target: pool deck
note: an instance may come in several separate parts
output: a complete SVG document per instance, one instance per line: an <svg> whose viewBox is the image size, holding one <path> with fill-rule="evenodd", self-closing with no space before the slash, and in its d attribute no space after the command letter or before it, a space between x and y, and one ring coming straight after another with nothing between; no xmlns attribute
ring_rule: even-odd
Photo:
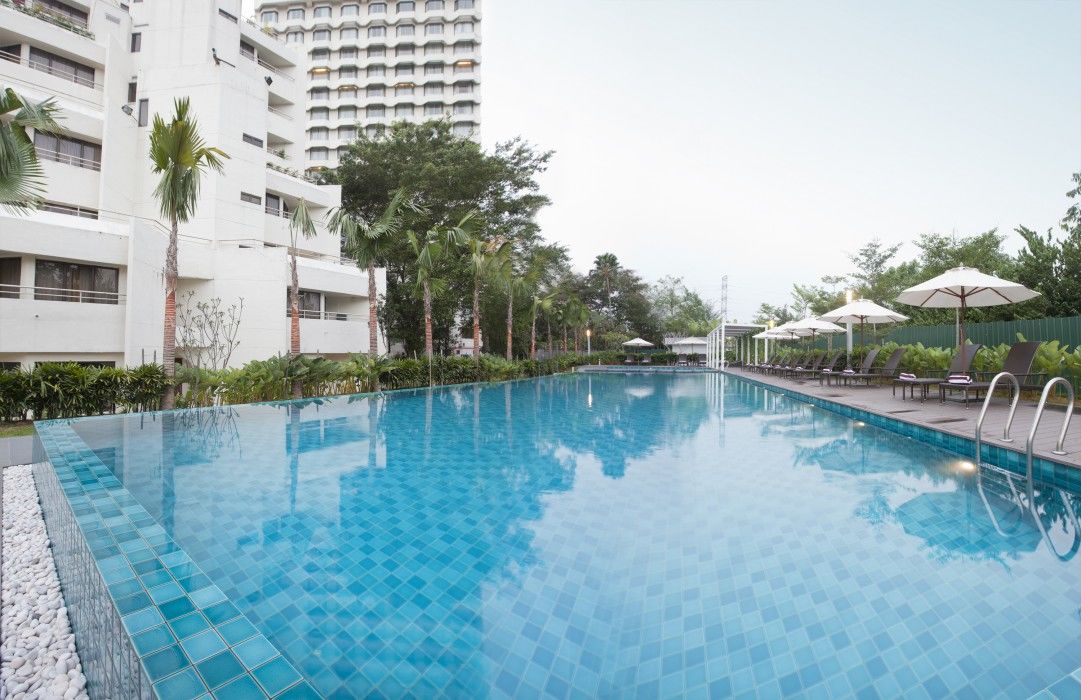
<svg viewBox="0 0 1081 700"><path fill-rule="evenodd" d="M902 400L900 392L894 397L891 384L866 386L820 385L818 380L798 380L730 368L723 371L731 375L881 415L888 418L971 439L975 432L975 424L983 401L971 401L967 409L962 402L939 403L937 387L933 388L926 402L915 399ZM1012 443L1004 443L1001 438L1009 407L1005 392L996 392L996 396L988 410L983 429L984 443L1024 453L1028 433L1035 415L1036 401L1024 396L1019 403L1011 431ZM1065 455L1052 454L1064 416L1063 408L1049 406L1045 411L1035 439L1035 456L1081 469L1081 413L1072 421L1064 445Z"/></svg>

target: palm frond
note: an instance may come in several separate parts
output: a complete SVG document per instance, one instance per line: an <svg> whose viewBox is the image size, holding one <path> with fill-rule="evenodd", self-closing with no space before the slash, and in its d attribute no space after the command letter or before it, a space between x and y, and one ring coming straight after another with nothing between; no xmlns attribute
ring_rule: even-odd
<svg viewBox="0 0 1081 700"><path fill-rule="evenodd" d="M47 184L44 170L35 155L32 145L15 142L6 144L4 148L5 153L0 165L0 208L15 215L26 215L37 209L45 196Z"/></svg>
<svg viewBox="0 0 1081 700"><path fill-rule="evenodd" d="M289 225L292 241L292 247L296 247L298 234L304 238L309 239L315 236L317 232L314 222L311 217L308 205L305 199L301 198L290 216Z"/></svg>

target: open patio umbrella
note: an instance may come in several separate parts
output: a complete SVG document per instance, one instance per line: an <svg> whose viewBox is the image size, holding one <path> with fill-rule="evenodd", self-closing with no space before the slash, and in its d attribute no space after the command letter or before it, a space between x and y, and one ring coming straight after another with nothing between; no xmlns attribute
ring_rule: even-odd
<svg viewBox="0 0 1081 700"><path fill-rule="evenodd" d="M653 347L652 343L643 339L639 337L633 339L622 343L623 346L630 347Z"/></svg>
<svg viewBox="0 0 1081 700"><path fill-rule="evenodd" d="M787 330L798 335L809 335L813 341L817 333L824 333L829 334L845 332L845 329L829 321L813 317L806 317L806 318L786 324Z"/></svg>
<svg viewBox="0 0 1081 700"><path fill-rule="evenodd" d="M860 323L860 345L864 346L864 324L868 322L873 324L902 322L908 320L908 317L869 300L859 299L821 315L820 319L837 323Z"/></svg>
<svg viewBox="0 0 1081 700"><path fill-rule="evenodd" d="M963 347L965 343L965 328L964 324L965 310L971 307L982 307L1018 303L1037 297L1040 293L1029 289L1020 284L982 273L978 269L961 266L949 270L942 274L927 281L904 290L897 298L899 302L914 306L929 308L959 308L959 346Z"/></svg>

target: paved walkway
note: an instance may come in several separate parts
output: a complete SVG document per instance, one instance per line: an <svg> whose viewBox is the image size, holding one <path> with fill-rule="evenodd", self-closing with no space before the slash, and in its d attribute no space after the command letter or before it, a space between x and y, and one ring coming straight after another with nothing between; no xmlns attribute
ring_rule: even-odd
<svg viewBox="0 0 1081 700"><path fill-rule="evenodd" d="M937 387L933 387L927 401L920 402L918 389L915 400L902 400L900 391L893 397L891 385L875 386L820 386L818 380L783 379L772 375L759 374L728 368L727 373L868 411L894 419L969 438L973 437L981 403L973 401L966 410L963 403L939 403ZM984 442L1024 453L1028 434L1035 414L1036 400L1022 398L1018 406L1011 433L1013 443L1004 443L1001 438L1008 411L1007 393L997 391L984 423ZM1052 454L1064 416L1064 410L1050 405L1044 414L1035 439L1035 454L1049 460L1081 468L1081 411L1072 421L1064 444L1065 456Z"/></svg>

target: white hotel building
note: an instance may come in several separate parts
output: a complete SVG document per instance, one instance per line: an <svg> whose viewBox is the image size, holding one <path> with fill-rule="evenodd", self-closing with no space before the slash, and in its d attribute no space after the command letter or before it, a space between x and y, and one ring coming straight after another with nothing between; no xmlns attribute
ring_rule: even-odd
<svg viewBox="0 0 1081 700"><path fill-rule="evenodd" d="M274 31L299 52L309 82L302 109L308 126L304 146L307 168L336 167L340 151L354 139L359 128L374 136L394 121L420 121L449 117L456 135L480 139L480 0L264 0L257 5L256 20Z"/></svg>
<svg viewBox="0 0 1081 700"><path fill-rule="evenodd" d="M287 312L289 211L303 197L318 220L341 200L338 187L317 186L296 175L305 168L308 85L305 55L241 17L240 0L21 0L0 0L0 84L32 100L55 98L62 117L63 136L35 135L37 149L48 178L47 203L41 211L20 218L0 209L0 362L6 366L59 360L130 365L160 360L163 329L163 268L167 234L152 193L157 181L148 158L149 127L155 113L171 116L174 98L189 96L205 142L229 154L223 174L206 174L194 220L181 226L178 301L220 298L224 307L245 300L234 365L288 351L289 341ZM302 290L302 352L335 357L368 349L366 273L339 257L339 241L320 226L317 237L300 242L299 277ZM385 291L385 275L379 270L378 289Z"/></svg>

